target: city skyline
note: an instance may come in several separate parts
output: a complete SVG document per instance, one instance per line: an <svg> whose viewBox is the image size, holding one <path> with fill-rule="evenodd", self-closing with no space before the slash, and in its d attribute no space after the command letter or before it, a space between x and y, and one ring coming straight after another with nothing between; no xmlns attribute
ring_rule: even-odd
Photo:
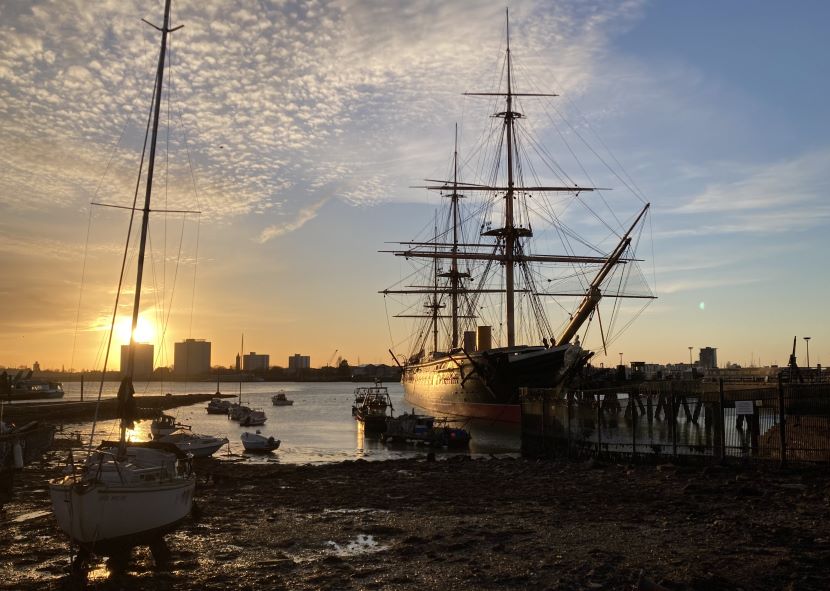
<svg viewBox="0 0 830 591"><path fill-rule="evenodd" d="M317 369L328 367L336 367L342 362L347 362L352 367L361 367L379 365L394 367L394 362L365 362L353 363L344 357L332 356L329 361L321 360L313 360L309 357L294 353L282 362L278 360L272 363L270 354L251 351L241 356L237 353L236 358L229 363L211 358L210 369L226 369L240 371L239 362L251 364L255 367L242 367L242 371L266 370L272 368L295 369L297 359L302 358L306 360L302 367ZM618 353L620 362L629 367L633 364L642 364L660 366L719 368L723 369L737 366L747 368L776 367L785 367L787 364L769 363L761 364L761 360L752 358L748 364L742 364L729 360L722 362L717 360L717 347L707 347L698 348L696 357L692 357L691 350L689 361L681 360L662 363L638 359L623 359L623 352ZM36 361L30 364L21 364L14 366L0 364L0 369L15 370L33 369L35 373L42 371L53 372L59 371L70 372L88 371L88 368L41 368L40 362ZM117 370L111 368L107 371L123 371L128 345L121 345L121 364ZM803 357L798 360L799 367L815 367L806 356L806 362ZM175 370L175 362L165 366L154 366L154 370L161 369ZM148 347L152 350L154 344L136 342L136 346L140 349ZM202 338L195 341L205 342ZM807 340L812 337L802 337Z"/></svg>
<svg viewBox="0 0 830 591"><path fill-rule="evenodd" d="M172 38L173 89L187 106L172 113L171 144L179 144L194 161L196 197L177 187L191 182L185 160L172 160L168 209L199 209L201 216L160 215L152 220L153 269L139 328L156 345L157 365L173 365L173 342L199 338L214 342L216 365L231 365L245 333L245 351L266 351L274 360L286 360L298 350L322 366L335 355L356 363L393 363L387 351L406 334L378 293L401 275L403 266L379 252L386 242L413 237L432 216L438 198L410 188L446 170L454 122L470 118L474 108L460 93L480 88L500 56L504 3L264 3L256 14L243 3L177 3L173 22L186 26ZM827 275L821 271L828 238L822 230L830 215L824 196L830 186L830 122L822 99L829 84L823 72L830 45L821 27L830 9L820 2L804 2L794 11L771 2L679 5L638 2L598 3L510 2L513 49L537 84L561 95L562 105L575 104L653 204L652 251L657 300L595 363L615 364L619 359L682 364L689 348L717 347L719 363L785 365L796 335L799 361L805 364L807 335L812 365L826 361ZM92 5L42 1L29 3L0 2L0 161L5 172L0 179L0 300L6 320L0 339L0 364L15 366L39 361L43 368L99 368L113 300L127 217L119 210L89 209L89 201L123 204L131 198L156 39L140 19L159 20L159 5L111 1ZM118 320L113 352L129 337L129 326Z"/></svg>

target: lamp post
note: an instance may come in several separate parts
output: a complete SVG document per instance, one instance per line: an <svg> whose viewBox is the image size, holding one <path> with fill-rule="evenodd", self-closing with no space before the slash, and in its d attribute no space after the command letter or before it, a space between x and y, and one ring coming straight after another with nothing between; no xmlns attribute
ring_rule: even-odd
<svg viewBox="0 0 830 591"><path fill-rule="evenodd" d="M810 368L809 349L809 342L811 338L812 337L806 336L802 338L806 341L806 360L807 368Z"/></svg>
<svg viewBox="0 0 830 591"><path fill-rule="evenodd" d="M623 365L623 353L621 352L619 353L620 357L620 365Z"/></svg>

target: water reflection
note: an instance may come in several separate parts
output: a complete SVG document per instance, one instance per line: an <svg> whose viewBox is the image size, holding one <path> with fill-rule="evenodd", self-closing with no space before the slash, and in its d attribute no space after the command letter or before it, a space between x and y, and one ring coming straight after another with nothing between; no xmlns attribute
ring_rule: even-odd
<svg viewBox="0 0 830 591"><path fill-rule="evenodd" d="M244 383L242 395L246 405L263 409L267 418L265 425L255 428L246 428L222 415L207 415L205 403L165 410L179 422L191 426L193 433L227 437L230 443L212 456L220 460L245 461L251 463L271 463L277 460L285 464L325 463L356 459L377 460L422 456L428 451L420 446L387 446L371 433L366 433L351 414L355 383L339 383ZM441 454L470 454L484 456L492 454L518 454L520 449L519 426L480 421L453 421L453 425L467 429L473 437L468 450L435 450ZM280 448L268 456L246 454L241 442L241 433L259 428L264 435L282 440ZM215 384L199 383L164 384L164 390L176 393L215 392ZM105 439L118 439L119 430L117 420L99 422L95 432L95 445ZM132 441L150 441L150 420L141 420L127 434ZM412 409L403 399L403 389L399 383L386 384L395 409ZM281 388L294 402L294 406L273 406L271 396ZM79 430L85 443L89 442L91 424L65 425L67 431ZM65 384L69 400L79 398L78 384ZM136 391L158 394L159 384L138 385ZM115 394L118 384L107 382L103 395ZM230 389L229 393L237 394L237 389ZM141 394L137 403L141 407Z"/></svg>

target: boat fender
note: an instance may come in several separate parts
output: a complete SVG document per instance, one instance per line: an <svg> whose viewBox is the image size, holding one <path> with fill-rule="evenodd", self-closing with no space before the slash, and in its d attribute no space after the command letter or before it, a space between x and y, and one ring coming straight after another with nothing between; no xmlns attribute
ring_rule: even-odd
<svg viewBox="0 0 830 591"><path fill-rule="evenodd" d="M23 456L23 452L21 442L18 440L16 440L13 445L13 457L14 467L17 469L22 469L24 465Z"/></svg>

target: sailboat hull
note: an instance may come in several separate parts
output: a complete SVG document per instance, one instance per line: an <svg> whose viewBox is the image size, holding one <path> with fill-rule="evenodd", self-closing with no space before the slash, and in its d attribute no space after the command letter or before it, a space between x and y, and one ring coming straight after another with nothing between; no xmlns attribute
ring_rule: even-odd
<svg viewBox="0 0 830 591"><path fill-rule="evenodd" d="M116 547L133 545L148 541L170 530L187 517L191 509L196 479L189 478L173 482L165 486L112 486L100 483L84 484L80 482L51 483L50 489L53 511L60 527L75 543L100 552Z"/></svg>
<svg viewBox="0 0 830 591"><path fill-rule="evenodd" d="M401 379L404 389L406 402L434 413L462 418L478 418L517 424L520 420L520 388L554 388L560 385L568 371L576 366L583 357L581 348L572 344L553 348L533 347L520 347L497 349L467 354L462 351L420 363L410 364L404 368Z"/></svg>

